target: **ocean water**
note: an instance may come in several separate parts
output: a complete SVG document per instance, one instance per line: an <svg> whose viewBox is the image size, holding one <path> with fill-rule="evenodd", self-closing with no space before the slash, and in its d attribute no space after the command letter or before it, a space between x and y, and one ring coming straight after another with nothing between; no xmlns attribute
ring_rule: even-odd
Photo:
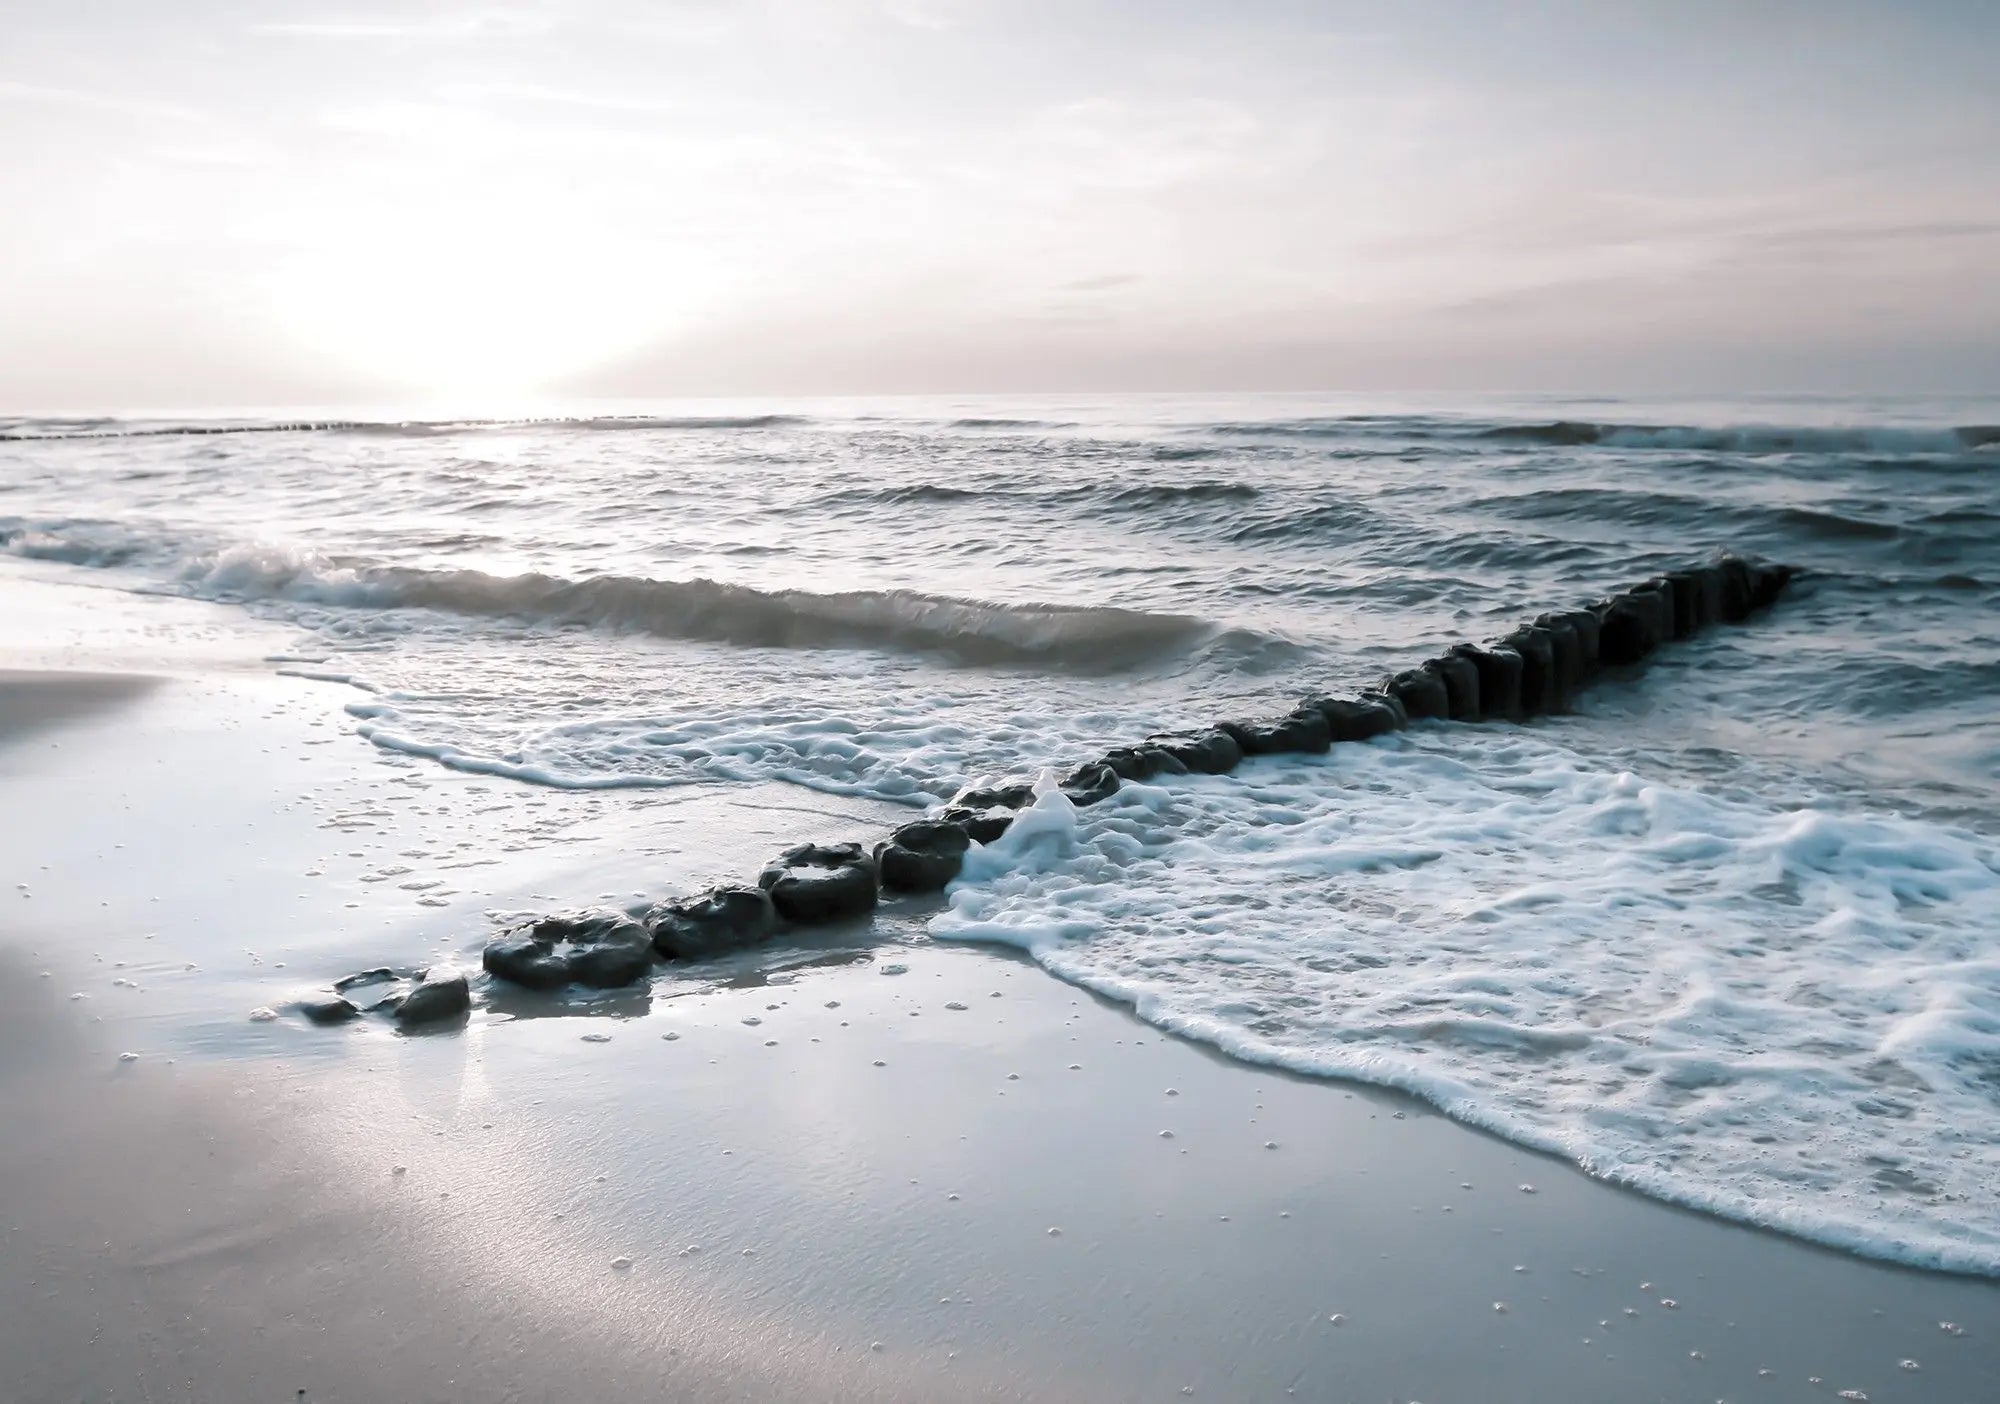
<svg viewBox="0 0 2000 1404"><path fill-rule="evenodd" d="M1361 688L1391 669L1728 546L1803 568L1774 613L1670 649L1638 676L1599 683L1570 715L1521 726L1429 726L1322 757L1259 758L1232 775L1133 787L1084 812L1053 795L974 862L931 927L937 938L1015 943L1059 976L1132 1003L1141 1017L1248 1059L1411 1089L1452 1114L1654 1195L1875 1256L2000 1275L2000 407L1963 401L1389 401L1242 395L624 407L526 419L270 416L221 419L0 420L0 550L109 587L226 601L298 633L274 667L347 684L355 747L380 746L532 785L620 788L775 780L929 807L970 782L1032 775L1164 727L1284 708L1306 691Z"/></svg>

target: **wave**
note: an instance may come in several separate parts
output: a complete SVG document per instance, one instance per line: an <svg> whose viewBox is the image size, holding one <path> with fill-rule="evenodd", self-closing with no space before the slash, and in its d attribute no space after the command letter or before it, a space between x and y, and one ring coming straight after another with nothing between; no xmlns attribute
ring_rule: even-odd
<svg viewBox="0 0 2000 1404"><path fill-rule="evenodd" d="M1595 444L1601 441L1604 426L1584 422L1556 421L1544 424L1501 425L1478 432L1474 437L1499 442L1522 442L1559 446Z"/></svg>
<svg viewBox="0 0 2000 1404"><path fill-rule="evenodd" d="M495 576L474 570L440 572L378 567L345 586L305 585L305 594L330 593L330 602L438 609L451 613L607 628L752 647L801 648L856 647L919 651L974 665L1017 664L1054 665L1081 671L1109 671L1178 653L1212 640L1224 632L1196 617L1115 608L1001 604L897 590L818 594L801 591L766 591L704 579L675 582L628 576L575 580L538 574ZM302 593L296 576L280 587L291 597Z"/></svg>
<svg viewBox="0 0 2000 1404"><path fill-rule="evenodd" d="M1197 502L1242 502L1254 500L1262 494L1253 484L1227 480L1207 480L1181 484L1148 484L1119 488L1110 493L1107 500L1111 505L1122 508L1141 508Z"/></svg>
<svg viewBox="0 0 2000 1404"><path fill-rule="evenodd" d="M1006 492L933 483L916 483L863 488L842 488L825 494L814 500L817 506L828 507L850 504L877 505L899 505L953 503L991 498L1003 499L1013 495Z"/></svg>
<svg viewBox="0 0 2000 1404"><path fill-rule="evenodd" d="M1470 510L1485 511L1532 520L1578 518L1635 525L1657 525L1695 522L1717 511L1713 500L1671 493L1588 486L1574 487L1536 488L1525 492L1496 494L1475 498L1466 503Z"/></svg>
<svg viewBox="0 0 2000 1404"><path fill-rule="evenodd" d="M799 426L813 422L806 416L773 413L739 416L611 416L483 422L472 427L512 428L521 427L551 427L591 431L672 430L734 430L776 428Z"/></svg>
<svg viewBox="0 0 2000 1404"><path fill-rule="evenodd" d="M1382 528L1381 514L1357 501L1335 500L1245 519L1230 528L1226 539L1239 544L1278 542L1295 542L1318 544L1356 540Z"/></svg>
<svg viewBox="0 0 2000 1404"><path fill-rule="evenodd" d="M934 939L1013 945L1053 974L1132 1008L1138 1018L1254 1063L1402 1089L1465 1122L1568 1159L1591 1174L1666 1200L1893 1262L2000 1276L2000 1213L1981 1176L2000 1118L1991 1088L1999 975L1982 915L2000 893L2000 852L1988 836L1898 815L1760 800L1730 787L1715 793L1644 779L1532 735L1412 733L1307 759L1263 758L1219 784L1129 785L1086 811L1046 793L997 842L974 851L929 928Z"/></svg>
<svg viewBox="0 0 2000 1404"><path fill-rule="evenodd" d="M1510 445L1553 447L1601 447L1747 455L1826 454L1879 454L1890 458L1965 454L2000 449L2000 425L1978 424L1939 427L1887 426L1792 426L1755 423L1715 426L1622 423L1572 419L1502 422L1462 416L1407 414L1359 414L1266 420L1224 421L1191 427L1193 433L1234 439L1341 439L1399 444L1404 449L1428 443L1447 446Z"/></svg>
<svg viewBox="0 0 2000 1404"><path fill-rule="evenodd" d="M17 416L0 416L0 439L10 439L18 437L55 437L81 434L115 427L119 421L109 417L97 416L60 417L56 416L29 417Z"/></svg>
<svg viewBox="0 0 2000 1404"><path fill-rule="evenodd" d="M1350 415L1262 421L1228 421L1199 426L1198 432L1231 437L1283 437L1314 438L1344 436L1365 432L1372 427L1394 427L1425 423L1421 420L1367 415Z"/></svg>
<svg viewBox="0 0 2000 1404"><path fill-rule="evenodd" d="M902 590L825 593L760 589L699 578L680 582L622 575L577 579L545 574L497 575L474 569L437 570L408 566L350 564L286 546L243 545L183 558L146 537L79 522L58 530L0 521L0 545L14 555L91 566L149 565L170 571L175 592L240 603L270 602L369 610L429 610L467 617L597 629L764 648L865 648L926 653L967 665L1027 665L1097 673L1116 671L1215 645L1258 654L1284 642L1252 631L1229 629L1193 616L1114 607L1000 603Z"/></svg>
<svg viewBox="0 0 2000 1404"><path fill-rule="evenodd" d="M2000 525L2000 511L1975 506L1963 506L1937 510L1915 519L1926 526L1977 526L1984 527L1990 524Z"/></svg>
<svg viewBox="0 0 2000 1404"><path fill-rule="evenodd" d="M1735 531L1768 532L1784 539L1891 540L1903 534L1904 526L1820 507L1732 503L1671 493L1592 487L1561 487L1474 499L1468 506L1524 520L1579 520L1598 523L1713 530L1719 522L1728 521Z"/></svg>
<svg viewBox="0 0 2000 1404"><path fill-rule="evenodd" d="M18 557L99 568L136 567L167 577L171 592L241 604L265 602L362 610L429 610L465 617L595 629L762 648L856 648L925 653L967 666L1029 666L1101 674L1168 660L1199 650L1221 650L1253 670L1268 669L1294 655L1298 645L1278 635L1218 624L1196 616L1111 606L1004 603L902 590L832 592L769 590L699 578L679 581L630 576L570 578L536 572L514 575L345 561L288 545L263 542L194 550L165 533L94 520L37 521L0 516L0 549Z"/></svg>
<svg viewBox="0 0 2000 1404"><path fill-rule="evenodd" d="M850 504L883 505L932 504L987 501L1019 503L1030 502L1077 504L1120 513L1206 502L1248 502L1260 496L1262 491L1252 484L1227 480L1205 480L1186 483L1150 483L1131 485L1120 482L1082 484L1037 494L1016 486L984 488L932 483L898 484L867 488L843 488L817 499L818 505L831 506Z"/></svg>
<svg viewBox="0 0 2000 1404"><path fill-rule="evenodd" d="M146 536L106 522L87 520L35 521L16 517L0 518L0 549L19 558L108 569L143 562L159 555L159 545Z"/></svg>
<svg viewBox="0 0 2000 1404"><path fill-rule="evenodd" d="M967 417L947 421L946 428L965 430L1020 429L1025 430L1064 429L1077 427L1073 421L1049 421L1034 419L995 417Z"/></svg>
<svg viewBox="0 0 2000 1404"><path fill-rule="evenodd" d="M1799 427L1751 425L1713 427L1632 425L1559 420L1542 423L1504 424L1478 430L1471 437L1484 441L1565 447L1586 446L1757 454L1821 453L1955 454L2000 446L2000 426L1973 425L1933 429L1888 427Z"/></svg>
<svg viewBox="0 0 2000 1404"><path fill-rule="evenodd" d="M1891 540L1901 535L1904 529L1897 524L1857 517L1830 510L1792 506L1775 510L1775 515L1787 528L1806 536L1838 540Z"/></svg>
<svg viewBox="0 0 2000 1404"><path fill-rule="evenodd" d="M75 440L280 434L336 433L415 437L528 428L554 428L572 431L616 431L733 430L784 427L810 422L804 417L780 413L742 416L650 416L642 415L453 419L377 420L349 419L261 421L188 421L157 424L110 420L16 420L0 428L0 442L35 442Z"/></svg>

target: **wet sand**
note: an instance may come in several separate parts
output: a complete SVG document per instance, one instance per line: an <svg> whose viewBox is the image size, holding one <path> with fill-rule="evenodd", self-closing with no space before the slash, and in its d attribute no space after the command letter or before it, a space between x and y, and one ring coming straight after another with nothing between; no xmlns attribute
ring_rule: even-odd
<svg viewBox="0 0 2000 1404"><path fill-rule="evenodd" d="M158 679L142 674L102 674L0 669L0 745L70 723L82 722L140 696L157 684Z"/></svg>
<svg viewBox="0 0 2000 1404"><path fill-rule="evenodd" d="M11 1399L819 1399L1828 1400L1980 1400L2000 1375L2000 1285L1873 1264L1647 1201L1442 1118L1411 1099L1244 1066L1172 1038L1008 955L928 942L920 904L887 906L876 922L657 978L648 991L592 1001L493 998L462 1029L406 1038L377 1023L317 1030L284 1012L288 1000L355 968L446 959L473 966L492 913L659 895L707 878L745 876L784 842L873 834L900 811L787 789L573 793L529 789L374 752L347 732L340 688L205 662L101 710L47 701L65 724L0 742L0 1197L0 1357ZM11 677L4 696L73 685Z"/></svg>

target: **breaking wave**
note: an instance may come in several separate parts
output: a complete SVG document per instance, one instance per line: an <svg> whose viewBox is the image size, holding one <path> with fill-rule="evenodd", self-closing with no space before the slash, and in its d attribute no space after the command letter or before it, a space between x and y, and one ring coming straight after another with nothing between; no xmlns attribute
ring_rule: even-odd
<svg viewBox="0 0 2000 1404"><path fill-rule="evenodd" d="M784 427L809 422L801 416L776 414L742 416L683 416L611 415L607 416L384 420L350 419L259 421L188 421L157 423L110 420L0 420L0 442L34 442L75 440L323 433L415 437L497 430L549 428L580 432L611 431L733 430Z"/></svg>
<svg viewBox="0 0 2000 1404"><path fill-rule="evenodd" d="M2000 852L1990 837L1932 821L1646 780L1528 733L1408 734L1311 758L1265 757L1227 777L1128 786L1087 811L1048 791L995 844L976 850L929 929L935 938L1014 945L1057 976L1132 1006L1139 1018L1252 1062L1404 1089L1452 1115L1656 1197L1882 1259L1955 1272L2000 1275L2000 1219L1991 1185L2000 972L1984 914L2000 896Z"/></svg>
<svg viewBox="0 0 2000 1404"><path fill-rule="evenodd" d="M469 616L605 629L767 648L869 648L930 653L971 665L1028 664L1094 672L1115 671L1223 640L1233 633L1196 617L1118 608L996 603L903 590L818 593L795 590L770 591L698 578L682 582L616 575L580 580L535 573L499 576L473 569L437 571L406 567L338 567L286 552L240 547L183 573L199 592L349 607L427 609Z"/></svg>
<svg viewBox="0 0 2000 1404"><path fill-rule="evenodd" d="M1196 616L1116 607L992 602L903 589L830 592L761 589L702 578L678 581L615 575L578 579L534 572L504 576L479 570L350 563L292 546L249 544L185 555L163 539L98 522L36 524L0 518L0 548L18 557L102 568L147 567L168 574L173 592L240 603L273 602L365 610L428 610L463 616L769 648L856 648L925 653L965 665L1029 665L1086 673L1113 672L1210 646L1266 655L1291 648L1285 640L1251 630L1227 628Z"/></svg>
<svg viewBox="0 0 2000 1404"><path fill-rule="evenodd" d="M1546 423L1505 424L1479 430L1472 436L1483 441L1568 447L1597 445L1631 449L1656 449L1747 454L1831 453L1954 454L2000 446L2000 426L1972 425L1947 428L1734 426L1711 427L1629 425L1560 420Z"/></svg>

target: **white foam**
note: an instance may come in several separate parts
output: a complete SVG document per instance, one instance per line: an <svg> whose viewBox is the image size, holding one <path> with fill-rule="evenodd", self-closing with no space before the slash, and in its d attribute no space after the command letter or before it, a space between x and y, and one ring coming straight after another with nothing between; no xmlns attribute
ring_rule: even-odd
<svg viewBox="0 0 2000 1404"><path fill-rule="evenodd" d="M1459 1118L1568 1157L1597 1175L1665 1198L1877 1256L1960 1271L2000 1274L2000 1101L2000 960L1990 930L2000 899L2000 851L1979 835L1919 821L1710 795L1597 768L1529 732L1451 730L1338 748L1326 758L1252 762L1232 777L1129 786L1088 811L1046 792L999 842L974 850L932 934L1018 945L1057 975L1133 1004L1143 1018L1252 1060L1407 1089Z"/></svg>
<svg viewBox="0 0 2000 1404"><path fill-rule="evenodd" d="M987 711L974 725L964 699L920 694L904 698L867 697L856 692L842 716L818 701L748 694L730 698L731 706L621 715L531 729L482 745L466 744L464 727L438 738L426 710L391 693L347 704L359 734L384 749L430 758L455 769L571 789L659 787L696 783L782 781L829 793L926 807L957 792L969 778L1003 779L1018 756L1084 755L1147 729L1148 722L1137 715L1091 714L1075 717Z"/></svg>
<svg viewBox="0 0 2000 1404"><path fill-rule="evenodd" d="M348 562L294 541L262 540L219 545L207 534L102 522L0 517L0 548L75 564L131 567L142 588L234 603L312 632L313 655L281 660L282 674L349 685L371 696L349 707L359 734L377 746L468 772L573 790L781 780L824 792L926 806L976 777L1013 778L1023 763L1081 759L1159 726L1162 708L1096 676L1118 658L1186 648L1216 632L1195 618L1112 607L1015 605L903 590L827 593L624 576L581 578ZM1014 666L1027 661L1056 670L1025 684ZM960 669L977 660L1007 667Z"/></svg>

